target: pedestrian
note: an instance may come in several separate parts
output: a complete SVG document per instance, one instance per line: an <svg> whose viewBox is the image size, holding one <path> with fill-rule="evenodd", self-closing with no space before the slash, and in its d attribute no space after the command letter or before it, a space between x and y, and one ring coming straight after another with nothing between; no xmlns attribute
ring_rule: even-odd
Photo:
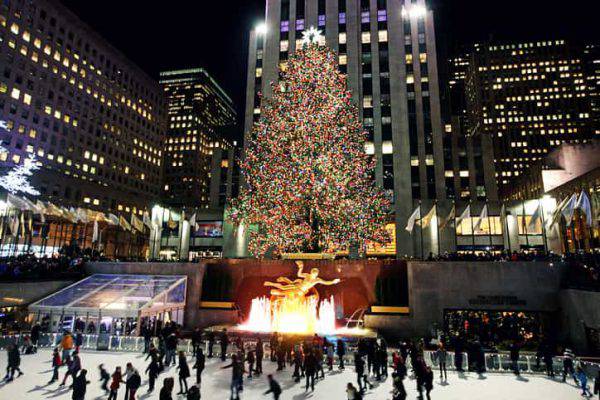
<svg viewBox="0 0 600 400"><path fill-rule="evenodd" d="M37 321L32 328L31 331L31 340L34 352L37 352L37 346L39 341L41 330L41 326Z"/></svg>
<svg viewBox="0 0 600 400"><path fill-rule="evenodd" d="M264 394L265 395L271 393L273 394L273 398L274 400L278 400L282 392L281 386L279 384L270 373L267 377L268 378L269 388Z"/></svg>
<svg viewBox="0 0 600 400"><path fill-rule="evenodd" d="M233 354L231 363L228 365L221 368L223 369L232 368L232 376L230 388L231 394L230 398L233 400L239 400L239 394L243 389L243 382L244 364L243 359L236 354Z"/></svg>
<svg viewBox="0 0 600 400"><path fill-rule="evenodd" d="M261 338L258 338L256 345L256 373L257 375L261 375L263 373L262 364L264 356L264 348L263 343Z"/></svg>
<svg viewBox="0 0 600 400"><path fill-rule="evenodd" d="M368 381L366 372L365 367L365 362L362 355L357 351L354 355L354 360L355 370L357 377L358 388L361 393L365 391L368 386L373 387Z"/></svg>
<svg viewBox="0 0 600 400"><path fill-rule="evenodd" d="M227 356L227 350L229 342L229 340L226 328L221 331L220 337L221 357L221 361L225 361Z"/></svg>
<svg viewBox="0 0 600 400"><path fill-rule="evenodd" d="M206 359L204 354L202 348L199 348L196 354L196 359L195 363L193 367L194 368L196 369L196 383L198 386L198 388L200 388L201 382L201 375L205 367L205 363Z"/></svg>
<svg viewBox="0 0 600 400"><path fill-rule="evenodd" d="M192 334L191 341L193 351L192 352L192 356L195 357L197 352L201 345L202 338L202 334L199 328L197 327Z"/></svg>
<svg viewBox="0 0 600 400"><path fill-rule="evenodd" d="M19 373L19 377L23 375L23 373L20 368L20 363L21 361L19 349L15 344L12 343L7 346L8 360L7 369L5 378L7 382L13 381L15 372L18 371Z"/></svg>
<svg viewBox="0 0 600 400"><path fill-rule="evenodd" d="M251 379L253 374L255 362L256 360L254 351L250 350L246 355L246 361L248 365L248 378Z"/></svg>
<svg viewBox="0 0 600 400"><path fill-rule="evenodd" d="M160 366L157 359L152 358L150 363L147 367L145 372L147 373L149 380L149 384L148 393L150 393L154 390L156 378L157 378L160 372Z"/></svg>
<svg viewBox="0 0 600 400"><path fill-rule="evenodd" d="M103 363L98 366L100 377L100 381L102 382L101 387L102 390L104 390L105 394L109 394L108 383L110 377L109 373L104 368Z"/></svg>
<svg viewBox="0 0 600 400"><path fill-rule="evenodd" d="M172 365L175 366L176 364L176 355L178 340L175 333L171 333L167 336L165 346L166 344L166 358L165 362L166 366Z"/></svg>
<svg viewBox="0 0 600 400"><path fill-rule="evenodd" d="M587 376L583 369L579 366L577 368L576 375L579 381L580 386L582 390L582 391L581 395L590 397L593 396L591 392L590 393L589 388L587 384L588 380Z"/></svg>
<svg viewBox="0 0 600 400"><path fill-rule="evenodd" d="M141 378L137 369L133 369L133 373L131 375L126 381L126 387L129 391L129 398L126 398L126 400L135 400L135 396L137 391L141 385Z"/></svg>
<svg viewBox="0 0 600 400"><path fill-rule="evenodd" d="M68 377L71 376L72 380L74 381L78 373L81 369L81 362L78 351L74 351L72 359L69 362L68 366L67 371L64 376L63 380L60 386L64 386Z"/></svg>
<svg viewBox="0 0 600 400"><path fill-rule="evenodd" d="M426 392L427 400L431 400L430 393L432 391L433 387L433 373L432 369L428 366L426 368L426 372L424 378L424 387Z"/></svg>
<svg viewBox="0 0 600 400"><path fill-rule="evenodd" d="M353 384L349 382L347 385L346 391L347 397L348 400L362 400L362 395L358 389L357 391L357 388L353 386Z"/></svg>
<svg viewBox="0 0 600 400"><path fill-rule="evenodd" d="M75 347L75 351L79 352L81 347L83 343L83 335L81 331L77 331L75 337L74 343Z"/></svg>
<svg viewBox="0 0 600 400"><path fill-rule="evenodd" d="M52 384L53 383L59 379L59 369L62 364L61 362L59 350L60 349L56 348L53 351L52 361L53 373L52 377L48 384Z"/></svg>
<svg viewBox="0 0 600 400"><path fill-rule="evenodd" d="M304 361L303 358L302 345L298 342L294 347L292 363L293 361L294 371L292 375L296 383L300 381L301 375L301 371L303 371L303 365Z"/></svg>
<svg viewBox="0 0 600 400"><path fill-rule="evenodd" d="M208 348L208 353L207 357L209 358L213 358L213 349L215 341L215 336L214 331L210 330L207 332Z"/></svg>
<svg viewBox="0 0 600 400"><path fill-rule="evenodd" d="M178 361L179 377L180 392L176 394L187 394L188 389L187 378L190 377L190 371L187 362L185 354L183 351L179 351Z"/></svg>
<svg viewBox="0 0 600 400"><path fill-rule="evenodd" d="M130 394L129 396L130 388L130 387L128 383L130 378L133 374L135 370L131 362L126 363L126 370L125 368L123 379L125 383L125 393L124 400L129 400Z"/></svg>
<svg viewBox="0 0 600 400"><path fill-rule="evenodd" d="M199 387L195 385L192 385L189 389L188 391L186 400L200 400L201 396Z"/></svg>
<svg viewBox="0 0 600 400"><path fill-rule="evenodd" d="M110 386L110 391L109 395L108 400L117 400L117 394L121 383L125 383L122 378L121 366L117 366L119 367L116 367L115 371L112 375L112 380Z"/></svg>
<svg viewBox="0 0 600 400"><path fill-rule="evenodd" d="M440 344L437 351L436 352L436 356L439 364L440 376L440 380L447 381L447 352L443 344Z"/></svg>
<svg viewBox="0 0 600 400"><path fill-rule="evenodd" d="M60 346L62 349L62 356L61 358L63 365L68 364L68 363L70 359L71 351L73 348L73 339L71 335L68 331L65 331L61 339Z"/></svg>
<svg viewBox="0 0 600 400"><path fill-rule="evenodd" d="M337 355L339 359L339 369L343 370L345 369L344 365L345 347L344 343L342 339L338 339L337 342L336 351L337 349Z"/></svg>
<svg viewBox="0 0 600 400"><path fill-rule="evenodd" d="M87 370L82 369L77 377L74 379L72 387L73 391L72 392L72 400L84 400L87 387L87 384L91 383L87 379Z"/></svg>
<svg viewBox="0 0 600 400"><path fill-rule="evenodd" d="M172 400L172 392L174 385L174 380L172 377L168 377L163 380L163 386L160 391L159 398L159 400Z"/></svg>
<svg viewBox="0 0 600 400"><path fill-rule="evenodd" d="M510 356L513 373L518 376L520 375L519 368L519 364L518 364L520 356L520 347L519 343L516 341L514 342L513 342L510 348Z"/></svg>
<svg viewBox="0 0 600 400"><path fill-rule="evenodd" d="M569 375L574 379L576 385L578 385L577 378L575 374L574 363L574 359L575 357L573 352L568 348L566 348L563 354L563 382L567 381L566 380L566 376Z"/></svg>
<svg viewBox="0 0 600 400"><path fill-rule="evenodd" d="M317 361L315 355L314 350L311 349L307 351L304 357L304 367L306 379L305 390L309 390L308 389L310 385L312 391L314 391L315 376L317 372Z"/></svg>

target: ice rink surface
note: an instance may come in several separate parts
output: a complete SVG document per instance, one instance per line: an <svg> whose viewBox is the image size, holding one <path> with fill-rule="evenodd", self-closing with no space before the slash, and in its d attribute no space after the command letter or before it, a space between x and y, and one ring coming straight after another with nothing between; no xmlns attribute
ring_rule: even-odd
<svg viewBox="0 0 600 400"><path fill-rule="evenodd" d="M460 400L471 399L494 400L558 400L581 399L580 392L571 382L567 384L535 375L523 375L520 379L511 374L485 374L482 378L472 372L461 375L450 372L447 383L441 384L436 370L436 377L431 395L432 400ZM286 371L275 372L276 364L266 360L264 364L264 374L260 377L244 380L244 389L240 399L248 400L273 398L263 394L267 389L266 374L273 373L283 388L282 400L346 400L345 389L347 382L356 383L354 368L350 365L342 372L336 369L326 373L325 379L317 381L314 392L304 390L303 383L295 383L291 377L292 372L290 366ZM71 392L67 386L59 387L58 382L48 386L52 373L50 360L52 353L48 350L41 350L38 354L22 356L21 368L25 374L8 383L3 380L0 384L0 400L39 399L65 400L71 398ZM173 392L173 399L185 399L185 396L176 396L179 389L176 367L170 367L158 377L156 390L151 394L147 394L147 376L144 372L147 365L142 354L132 353L116 353L83 351L81 355L82 367L88 370L88 378L91 382L88 386L86 400L108 398L100 388L98 366L102 362L110 374L120 365L124 371L126 362L131 362L140 371L142 378L142 386L138 392L138 399L158 399L158 393L165 377L172 375L175 379L175 388ZM231 369L220 370L225 364L218 359L210 359L202 376L202 399L229 399L229 388ZM365 399L391 399L391 377L366 392ZM408 399L417 399L417 394L414 380L408 379L404 381L408 392ZM0 353L0 371L4 372L7 360L6 351ZM195 383L195 370L191 369L194 360L188 358L192 376L188 381L189 385ZM118 396L119 400L124 399L125 389L122 384ZM60 380L64 375L66 367L61 367L60 372Z"/></svg>

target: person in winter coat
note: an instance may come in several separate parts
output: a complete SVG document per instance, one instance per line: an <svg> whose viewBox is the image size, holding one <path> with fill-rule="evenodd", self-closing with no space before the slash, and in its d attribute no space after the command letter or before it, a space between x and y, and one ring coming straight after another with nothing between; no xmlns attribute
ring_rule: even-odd
<svg viewBox="0 0 600 400"><path fill-rule="evenodd" d="M109 394L108 383L109 379L110 381L110 376L109 374L104 367L102 363L98 366L100 377L100 382L102 382L101 387L102 390L104 390L105 394Z"/></svg>
<svg viewBox="0 0 600 400"><path fill-rule="evenodd" d="M362 396L359 390L355 387L354 387L352 383L347 383L346 393L347 395L347 399L350 400L362 400Z"/></svg>
<svg viewBox="0 0 600 400"><path fill-rule="evenodd" d="M117 393L121 383L125 383L122 378L122 376L121 367L116 367L115 371L112 375L112 380L110 386L110 391L109 395L108 400L117 400Z"/></svg>
<svg viewBox="0 0 600 400"><path fill-rule="evenodd" d="M393 381L393 385L392 400L405 400L407 396L407 393L403 383L404 378L399 375L398 373L394 372L392 375Z"/></svg>
<svg viewBox="0 0 600 400"><path fill-rule="evenodd" d="M124 400L129 400L130 396L130 386L128 383L135 370L135 369L130 361L126 364L126 368L124 374L123 379L125 382L125 391Z"/></svg>
<svg viewBox="0 0 600 400"><path fill-rule="evenodd" d="M427 400L431 400L430 393L432 391L433 387L433 372L431 368L426 366L426 370L424 378L424 386L426 393Z"/></svg>
<svg viewBox="0 0 600 400"><path fill-rule="evenodd" d="M180 391L176 394L187 394L188 388L187 380L190 376L190 371L187 362L185 354L183 351L179 351L178 362L179 377Z"/></svg>
<svg viewBox="0 0 600 400"><path fill-rule="evenodd" d="M75 351L79 352L81 347L83 343L83 335L81 331L77 331L75 337L74 343L75 347Z"/></svg>
<svg viewBox="0 0 600 400"><path fill-rule="evenodd" d="M355 370L357 377L358 388L360 392L364 392L369 385L372 389L372 385L368 382L366 373L365 368L365 362L363 358L359 352L355 352L354 356L354 360Z"/></svg>
<svg viewBox="0 0 600 400"><path fill-rule="evenodd" d="M20 372L18 376L24 375L20 368L20 363L21 361L19 349L15 344L11 344L7 346L8 362L5 379L8 382L13 380L16 371Z"/></svg>
<svg viewBox="0 0 600 400"><path fill-rule="evenodd" d="M148 375L149 379L149 384L148 393L150 393L154 390L156 378L157 378L160 372L160 366L158 362L158 359L153 358L148 366L145 371Z"/></svg>
<svg viewBox="0 0 600 400"><path fill-rule="evenodd" d="M164 379L163 383L163 387L161 388L159 396L159 400L172 400L172 392L174 385L174 379L171 377L169 377Z"/></svg>
<svg viewBox="0 0 600 400"><path fill-rule="evenodd" d="M250 378L251 380L254 371L254 367L255 363L256 360L254 351L250 350L247 354L246 357L246 361L248 365L248 378Z"/></svg>
<svg viewBox="0 0 600 400"><path fill-rule="evenodd" d="M312 391L314 391L315 376L317 373L317 361L314 350L310 350L305 354L304 361L304 365L306 380L305 390L309 390L308 389L310 385Z"/></svg>
<svg viewBox="0 0 600 400"><path fill-rule="evenodd" d="M344 342L340 339L338 339L337 343L336 350L339 360L339 369L345 370L344 363L345 347Z"/></svg>
<svg viewBox="0 0 600 400"><path fill-rule="evenodd" d="M137 391L141 385L141 378L137 369L134 369L133 372L126 381L126 387L128 388L129 392L129 397L124 400L135 400L135 396Z"/></svg>
<svg viewBox="0 0 600 400"><path fill-rule="evenodd" d="M171 365L176 365L176 352L177 348L178 340L175 334L171 333L166 339L165 343L166 347L166 356L165 365L167 366Z"/></svg>
<svg viewBox="0 0 600 400"><path fill-rule="evenodd" d="M196 328L193 333L191 339L192 348L193 348L192 356L196 356L197 352L201 345L202 339L202 333L199 328Z"/></svg>
<svg viewBox="0 0 600 400"><path fill-rule="evenodd" d="M334 346L332 343L328 343L326 348L327 362L328 367L329 371L332 371L333 369L334 357Z"/></svg>
<svg viewBox="0 0 600 400"><path fill-rule="evenodd" d="M194 385L190 387L187 394L186 400L200 400L201 398L200 389L195 385Z"/></svg>
<svg viewBox="0 0 600 400"><path fill-rule="evenodd" d="M200 388L201 382L201 376L203 371L205 367L205 364L206 358L203 352L202 348L199 348L196 354L196 359L195 363L193 367L194 368L196 369L196 383L198 388Z"/></svg>
<svg viewBox="0 0 600 400"><path fill-rule="evenodd" d="M595 380L594 389L594 394L598 394L600 400L600 371L599 369L598 374Z"/></svg>
<svg viewBox="0 0 600 400"><path fill-rule="evenodd" d="M256 345L256 349L255 353L256 357L256 370L255 368L256 375L261 375L263 371L262 367L262 363L264 356L264 348L263 343L261 338L258 338Z"/></svg>
<svg viewBox="0 0 600 400"><path fill-rule="evenodd" d="M589 389L587 385L588 380L587 376L581 367L578 367L575 375L577 376L582 391L581 395L590 397L593 396Z"/></svg>
<svg viewBox="0 0 600 400"><path fill-rule="evenodd" d="M511 344L510 351L510 356L512 368L515 375L520 375L518 362L520 357L520 347L519 343L515 342Z"/></svg>
<svg viewBox="0 0 600 400"><path fill-rule="evenodd" d="M61 349L62 347L62 355L61 360L62 358L63 365L67 364L70 359L71 351L73 348L74 343L73 342L73 338L69 332L65 331L63 335L60 344Z"/></svg>
<svg viewBox="0 0 600 400"><path fill-rule="evenodd" d="M267 390L264 394L266 395L272 392L274 400L278 400L282 392L281 386L279 384L270 373L267 377L268 378L269 386L269 390Z"/></svg>
<svg viewBox="0 0 600 400"><path fill-rule="evenodd" d="M220 338L221 356L221 360L224 361L226 360L227 350L229 344L229 340L226 329L221 330Z"/></svg>
<svg viewBox="0 0 600 400"><path fill-rule="evenodd" d="M33 346L34 352L37 352L37 346L39 341L41 330L41 326L40 324L36 322L32 328L31 331L31 341Z"/></svg>
<svg viewBox="0 0 600 400"><path fill-rule="evenodd" d="M87 379L87 370L82 369L77 377L74 379L72 387L73 391L72 392L72 400L84 400L87 386L90 383Z"/></svg>
<svg viewBox="0 0 600 400"><path fill-rule="evenodd" d="M439 364L440 374L440 380L448 381L447 380L447 368L446 370L447 362L447 352L445 348L441 343L438 349L435 353Z"/></svg>
<svg viewBox="0 0 600 400"><path fill-rule="evenodd" d="M68 377L71 376L73 381L74 381L78 373L81 369L81 360L77 351L73 351L73 356L68 365L68 369L64 376L63 380L60 386L64 386Z"/></svg>
<svg viewBox="0 0 600 400"><path fill-rule="evenodd" d="M52 360L53 374L51 379L48 383L48 384L52 384L53 383L59 379L59 369L62 364L61 362L59 350L58 348L55 348L53 352Z"/></svg>
<svg viewBox="0 0 600 400"><path fill-rule="evenodd" d="M230 389L231 390L231 394L230 398L233 400L239 400L239 392L243 390L243 382L244 364L243 359L239 358L237 354L233 354L231 363L228 365L221 368L223 369L232 368L232 377Z"/></svg>
<svg viewBox="0 0 600 400"><path fill-rule="evenodd" d="M573 352L567 348L563 354L563 382L566 382L566 375L571 375L574 380L576 385L578 385L576 374L575 376L574 361L575 357Z"/></svg>

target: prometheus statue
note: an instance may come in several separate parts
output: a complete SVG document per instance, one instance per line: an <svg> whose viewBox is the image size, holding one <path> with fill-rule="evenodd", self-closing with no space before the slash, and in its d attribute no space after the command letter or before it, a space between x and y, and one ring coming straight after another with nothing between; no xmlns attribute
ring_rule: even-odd
<svg viewBox="0 0 600 400"><path fill-rule="evenodd" d="M320 269L312 268L309 273L304 273L303 270L304 266L303 261L296 261L298 268L297 277L300 279L290 280L289 278L283 277L278 278L276 282L265 282L263 286L273 287L270 292L271 296L279 299L284 298L297 298L312 297L314 301L318 304L319 297L318 293L314 287L319 284L326 285L334 285L340 282L340 279L335 279L329 282L318 277Z"/></svg>

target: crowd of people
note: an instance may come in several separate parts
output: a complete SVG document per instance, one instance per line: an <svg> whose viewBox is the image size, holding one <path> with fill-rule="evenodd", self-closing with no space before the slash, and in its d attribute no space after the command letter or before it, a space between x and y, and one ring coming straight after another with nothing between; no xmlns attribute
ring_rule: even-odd
<svg viewBox="0 0 600 400"><path fill-rule="evenodd" d="M52 257L45 256L41 257L37 257L32 254L24 254L17 256L0 258L0 281L31 280L58 279L80 279L84 274L83 266L84 262L83 258L73 258L63 255Z"/></svg>

